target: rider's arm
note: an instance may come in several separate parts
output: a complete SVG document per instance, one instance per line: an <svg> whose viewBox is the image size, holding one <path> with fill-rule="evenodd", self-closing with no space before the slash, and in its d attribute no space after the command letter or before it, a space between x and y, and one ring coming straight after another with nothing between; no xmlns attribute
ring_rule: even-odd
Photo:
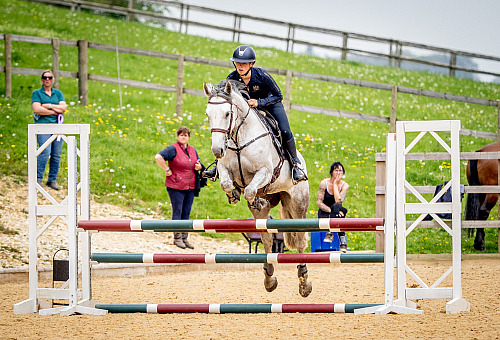
<svg viewBox="0 0 500 340"><path fill-rule="evenodd" d="M324 201L324 196L326 188L326 180L322 180L320 183L319 188L317 194L317 199L316 203L319 208L325 212L329 213L331 212L331 208L326 205L323 201Z"/></svg>
<svg viewBox="0 0 500 340"><path fill-rule="evenodd" d="M263 107L274 104L283 100L283 96L281 91L277 84L268 72L263 70L259 73L261 73L261 82L260 86L268 89L269 93L268 97L258 99L258 107Z"/></svg>

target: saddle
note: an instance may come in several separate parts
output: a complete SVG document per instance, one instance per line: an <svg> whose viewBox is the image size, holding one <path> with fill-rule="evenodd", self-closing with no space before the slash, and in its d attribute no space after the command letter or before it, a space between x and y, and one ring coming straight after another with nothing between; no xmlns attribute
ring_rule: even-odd
<svg viewBox="0 0 500 340"><path fill-rule="evenodd" d="M263 109L258 110L256 109L257 114L259 118L263 121L268 130L272 133L273 138L273 143L278 153L279 154L284 157L285 153L282 147L283 143L281 131L277 121L267 110Z"/></svg>

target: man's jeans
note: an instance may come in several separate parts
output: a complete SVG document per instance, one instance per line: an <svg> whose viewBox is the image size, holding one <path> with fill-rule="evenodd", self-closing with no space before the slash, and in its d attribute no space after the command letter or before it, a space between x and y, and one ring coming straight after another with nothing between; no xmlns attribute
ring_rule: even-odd
<svg viewBox="0 0 500 340"><path fill-rule="evenodd" d="M49 173L48 178L48 182L56 182L59 169L60 159L62 148L64 142L61 137L60 141L55 140L40 153L37 159L37 180L41 181L43 178L43 176L47 162L50 155ZM43 145L52 135L37 135L37 139L39 147Z"/></svg>

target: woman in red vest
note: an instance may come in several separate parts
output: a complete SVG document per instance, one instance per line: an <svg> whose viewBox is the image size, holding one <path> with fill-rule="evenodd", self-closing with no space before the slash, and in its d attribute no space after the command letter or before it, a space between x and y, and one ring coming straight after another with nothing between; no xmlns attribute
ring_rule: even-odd
<svg viewBox="0 0 500 340"><path fill-rule="evenodd" d="M189 145L190 132L187 127L181 126L177 131L177 142L167 147L154 156L157 163L165 172L166 176L165 184L172 204L172 220L189 220L191 209L197 189L199 190L199 176L195 173L201 170L202 166L195 148ZM195 249L187 240L188 232L174 232L174 245L183 249L188 248Z"/></svg>

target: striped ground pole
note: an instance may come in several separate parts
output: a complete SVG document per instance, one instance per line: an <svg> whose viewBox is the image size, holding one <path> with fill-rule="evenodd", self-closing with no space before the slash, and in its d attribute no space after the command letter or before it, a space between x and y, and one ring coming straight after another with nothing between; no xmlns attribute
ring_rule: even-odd
<svg viewBox="0 0 500 340"><path fill-rule="evenodd" d="M236 313L354 313L354 309L377 306L382 304L96 304L96 308L106 310L111 313L156 313L160 314L173 313L211 313L215 314Z"/></svg>
<svg viewBox="0 0 500 340"><path fill-rule="evenodd" d="M163 254L141 253L93 253L90 260L102 263L384 263L384 253L349 254L339 253L325 253L313 254L309 253L305 254L292 253L288 254L279 253L261 254Z"/></svg>
<svg viewBox="0 0 500 340"><path fill-rule="evenodd" d="M219 219L197 220L83 220L78 222L78 227L85 230L103 231L130 232L140 232L144 231L159 232L264 232L270 233L287 232L296 232L300 231L307 232L330 231L334 232L351 231L369 231L384 230L383 224L384 220L380 218L322 218L318 219Z"/></svg>

